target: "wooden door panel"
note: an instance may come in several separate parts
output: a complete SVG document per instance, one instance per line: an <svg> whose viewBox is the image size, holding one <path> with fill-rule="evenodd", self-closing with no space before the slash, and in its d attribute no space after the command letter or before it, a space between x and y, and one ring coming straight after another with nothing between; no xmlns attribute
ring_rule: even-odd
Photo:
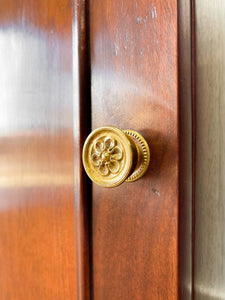
<svg viewBox="0 0 225 300"><path fill-rule="evenodd" d="M92 123L92 129L105 125L112 125L124 129L134 129L142 133L150 145L151 155L150 168L144 178L134 183L125 183L116 188L108 189L93 185L92 211L93 287L93 299L177 299L178 295L178 140L178 103L177 40L178 36L177 27L177 1L110 1L90 0L90 35L91 69Z"/></svg>
<svg viewBox="0 0 225 300"><path fill-rule="evenodd" d="M0 64L1 98L0 121L0 232L0 299L4 300L31 299L77 299L75 223L74 202L74 152L73 119L73 83L72 40L73 2L68 0L30 1L23 0L17 1L12 0L6 1L0 0Z"/></svg>

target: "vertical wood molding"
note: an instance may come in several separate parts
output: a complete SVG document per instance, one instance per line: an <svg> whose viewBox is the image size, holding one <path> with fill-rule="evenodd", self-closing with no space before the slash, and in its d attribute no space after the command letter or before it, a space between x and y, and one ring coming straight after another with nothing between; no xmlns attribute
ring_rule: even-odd
<svg viewBox="0 0 225 300"><path fill-rule="evenodd" d="M195 0L191 0L191 86L192 108L192 202L191 200L192 206L192 249L191 253L192 257L192 299L194 300L194 291L195 271L195 222L196 218L195 213L196 189L196 84L197 86L196 79L196 9Z"/></svg>
<svg viewBox="0 0 225 300"><path fill-rule="evenodd" d="M91 189L88 183L87 178L82 165L82 150L83 144L89 130L91 120L90 109L90 96L89 87L90 83L89 68L89 57L88 34L88 1L84 0L74 0L74 11L73 34L73 51L74 91L74 135L75 145L74 160L75 182L75 212L76 230L77 252L77 264L78 300L86 300L90 299L90 291L91 287L90 280L91 275L90 268L90 237L89 232L90 228L89 207L90 202L89 199Z"/></svg>
<svg viewBox="0 0 225 300"><path fill-rule="evenodd" d="M192 35L191 28L191 4L189 0L182 1L178 1L178 28L179 36L178 40L179 44L179 120L179 296L181 300L191 299L192 291L192 80L192 62L191 39Z"/></svg>

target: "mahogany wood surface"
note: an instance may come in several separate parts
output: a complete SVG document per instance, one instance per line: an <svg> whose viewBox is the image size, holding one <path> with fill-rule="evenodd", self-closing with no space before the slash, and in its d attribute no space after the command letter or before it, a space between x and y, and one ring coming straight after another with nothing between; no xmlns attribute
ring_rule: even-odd
<svg viewBox="0 0 225 300"><path fill-rule="evenodd" d="M191 186L184 183L190 179L190 93L190 52L188 52L190 33L185 25L190 20L184 4L179 7L180 22L180 39L183 63L179 62L181 79L178 83L178 9L176 0L139 0L135 1L89 0L17 0L0 1L0 76L1 94L0 125L0 300L61 299L97 300L140 299L179 299L178 284L183 299L190 299L187 290L190 286L191 274L190 255L185 262L184 257L190 249L190 207L189 203ZM93 191L81 165L81 152L84 139L90 129L92 120L92 129L105 125L112 125L124 129L130 128L139 131L149 142L151 153L150 169L144 177L136 183L125 183L118 188L106 189L93 185ZM185 92L178 102L178 88ZM179 139L179 113L181 123L180 132L183 136ZM179 158L179 153L183 148L184 153ZM187 118L182 118L187 111Z"/></svg>
<svg viewBox="0 0 225 300"><path fill-rule="evenodd" d="M0 84L1 88L0 131L0 300L63 299L77 299L77 278L74 191L74 150L73 119L73 71L72 48L73 2L66 0L50 0L46 1L38 0L0 0Z"/></svg>
<svg viewBox="0 0 225 300"><path fill-rule="evenodd" d="M77 299L81 300L85 299L86 300L90 299L91 283L91 258L90 254L91 242L90 228L91 224L90 218L91 204L91 185L88 180L82 164L82 150L84 141L91 126L90 99L90 73L88 25L88 2L85 0L76 0L74 4L73 43L73 77L74 88L73 92L74 100L74 109L73 113L74 127L74 140L75 144L74 161L75 187L74 191L75 209L76 238L77 244L76 253L77 251Z"/></svg>
<svg viewBox="0 0 225 300"><path fill-rule="evenodd" d="M173 0L166 1L162 0L152 1L142 0L132 1L90 0L90 35L91 67L92 123L92 129L105 125L112 125L124 129L134 129L142 133L150 145L151 153L151 161L149 170L144 178L134 183L125 183L116 188L108 189L93 184L92 213L92 253L93 299L100 300L137 299L178 299L178 55L177 1Z"/></svg>

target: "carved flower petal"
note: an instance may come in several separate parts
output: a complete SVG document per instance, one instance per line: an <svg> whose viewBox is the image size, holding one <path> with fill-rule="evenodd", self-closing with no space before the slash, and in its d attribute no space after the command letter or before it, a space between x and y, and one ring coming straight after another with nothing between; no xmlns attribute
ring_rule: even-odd
<svg viewBox="0 0 225 300"><path fill-rule="evenodd" d="M99 166L101 161L101 159L100 154L96 153L94 153L91 155L91 159L94 166Z"/></svg>
<svg viewBox="0 0 225 300"><path fill-rule="evenodd" d="M120 167L120 164L117 160L111 159L108 166L109 166L109 169L111 173L115 174L119 171Z"/></svg>
<svg viewBox="0 0 225 300"><path fill-rule="evenodd" d="M120 149L117 145L116 147L114 147L111 155L111 159L117 160L121 160L123 156L123 151L122 153L121 147Z"/></svg>
<svg viewBox="0 0 225 300"><path fill-rule="evenodd" d="M99 166L99 171L102 176L104 176L108 175L109 171L109 169L107 165L103 163L102 162Z"/></svg>
<svg viewBox="0 0 225 300"><path fill-rule="evenodd" d="M104 146L102 142L100 141L96 141L94 145L94 147L97 153L102 153L103 149L104 151Z"/></svg>
<svg viewBox="0 0 225 300"><path fill-rule="evenodd" d="M109 151L113 149L115 147L116 143L117 142L113 139L109 137L106 137L104 141L104 149Z"/></svg>

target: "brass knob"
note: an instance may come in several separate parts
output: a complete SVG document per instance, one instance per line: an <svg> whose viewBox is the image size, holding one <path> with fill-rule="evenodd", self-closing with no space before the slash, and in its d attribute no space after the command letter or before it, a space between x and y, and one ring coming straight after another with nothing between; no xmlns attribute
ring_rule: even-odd
<svg viewBox="0 0 225 300"><path fill-rule="evenodd" d="M136 181L144 175L148 168L150 160L150 151L147 142L141 134L133 130L121 130L115 127L109 126L106 126L99 128L90 133L85 142L83 148L83 153L82 157L85 170L90 179L97 184L104 187L114 187L119 185L125 181L130 182Z"/></svg>

